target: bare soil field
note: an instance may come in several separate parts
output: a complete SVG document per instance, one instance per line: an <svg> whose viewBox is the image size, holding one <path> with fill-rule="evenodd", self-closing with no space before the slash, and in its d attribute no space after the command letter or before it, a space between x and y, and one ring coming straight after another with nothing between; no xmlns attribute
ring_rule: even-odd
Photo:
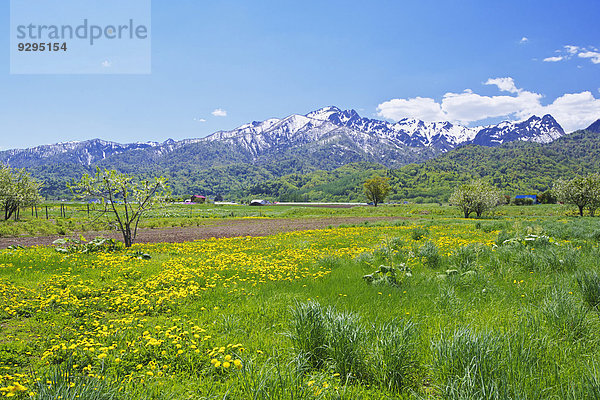
<svg viewBox="0 0 600 400"><path fill-rule="evenodd" d="M136 243L151 243L166 242L175 243L216 238L247 236L265 236L282 232L316 229L322 229L331 226L336 227L343 224L360 224L365 222L384 221L392 221L410 218L394 217L330 217L326 218L284 219L233 219L218 221L212 221L206 225L195 227L180 227L156 229L140 229L137 236ZM0 250L12 245L32 246L41 245L51 245L54 240L63 237L79 238L79 234L63 236L58 235L48 236L24 236L4 238L0 238ZM100 231L98 232L86 232L82 235L88 239L99 236L123 240L119 231Z"/></svg>

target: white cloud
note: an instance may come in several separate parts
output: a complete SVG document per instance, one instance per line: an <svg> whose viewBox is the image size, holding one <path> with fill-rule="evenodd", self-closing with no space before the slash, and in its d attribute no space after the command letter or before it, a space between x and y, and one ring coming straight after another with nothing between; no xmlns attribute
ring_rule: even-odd
<svg viewBox="0 0 600 400"><path fill-rule="evenodd" d="M197 122L204 123L202 122L206 122L206 119L202 118L194 118L193 120Z"/></svg>
<svg viewBox="0 0 600 400"><path fill-rule="evenodd" d="M211 113L213 116L220 117L226 117L227 115L227 111L223 109L219 108L217 108Z"/></svg>
<svg viewBox="0 0 600 400"><path fill-rule="evenodd" d="M585 91L580 93L565 94L557 98L550 104L546 106L540 106L539 113L550 114L556 119L567 132L585 128L600 118L600 99L596 99L590 91Z"/></svg>
<svg viewBox="0 0 600 400"><path fill-rule="evenodd" d="M569 45L565 45L564 47L567 52L572 55L576 54L579 50L580 48L577 46Z"/></svg>
<svg viewBox="0 0 600 400"><path fill-rule="evenodd" d="M484 83L488 85L495 85L502 91L512 93L513 95L484 96L467 90L461 93L445 93L440 103L431 98L418 97L407 99L394 99L381 103L377 108L377 115L389 119L397 121L403 118L416 118L428 121L438 121L443 120L469 124L489 118L525 119L533 115L551 114L563 127L568 132L586 127L600 117L600 99L595 98L590 91L562 95L547 105L542 105L541 100L543 96L537 93L517 88L512 78L493 78Z"/></svg>
<svg viewBox="0 0 600 400"><path fill-rule="evenodd" d="M528 42L529 40L528 38L524 36L525 37L522 37L519 43L524 44Z"/></svg>
<svg viewBox="0 0 600 400"><path fill-rule="evenodd" d="M516 96L503 95L497 96L484 96L474 93L446 93L442 100L441 106L443 111L449 120L456 121L467 124L489 118L514 116L520 118L527 114L532 104L538 102L542 96L538 94L525 91L520 91Z"/></svg>
<svg viewBox="0 0 600 400"><path fill-rule="evenodd" d="M507 77L505 78L499 78L489 79L484 83L487 85L495 85L502 91L506 91L512 93L518 93L520 89L517 89L515 84L513 78Z"/></svg>
<svg viewBox="0 0 600 400"><path fill-rule="evenodd" d="M111 67L112 63L110 61L106 60L101 63L102 67L107 68Z"/></svg>
<svg viewBox="0 0 600 400"><path fill-rule="evenodd" d="M436 103L434 99L429 98L415 97L417 98L401 99L393 99L380 104L378 107L378 115L389 119L398 120L407 117L420 119L428 121L435 121L444 119L445 116L441 109L440 104Z"/></svg>
<svg viewBox="0 0 600 400"><path fill-rule="evenodd" d="M583 58L590 58L593 64L600 64L600 52L588 51L585 52L580 52L578 55L578 57Z"/></svg>
<svg viewBox="0 0 600 400"><path fill-rule="evenodd" d="M543 59L544 62L556 62L561 61L565 59L563 56L555 56L551 57L548 57Z"/></svg>
<svg viewBox="0 0 600 400"><path fill-rule="evenodd" d="M562 47L564 48L555 51L558 55L550 57L543 59L544 62L555 62L569 60L576 56L580 58L590 59L591 62L595 64L600 64L600 53L596 47L590 46L586 48L572 45L566 45Z"/></svg>

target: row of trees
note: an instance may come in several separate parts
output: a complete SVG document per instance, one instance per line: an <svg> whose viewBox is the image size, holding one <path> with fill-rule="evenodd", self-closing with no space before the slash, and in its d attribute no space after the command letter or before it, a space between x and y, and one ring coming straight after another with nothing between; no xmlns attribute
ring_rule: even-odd
<svg viewBox="0 0 600 400"><path fill-rule="evenodd" d="M583 216L586 209L588 210L590 216L594 216L597 209L600 208L600 173L596 173L585 176L577 176L569 180L560 179L554 183L553 187L546 195L553 198L562 203L574 205L578 207L579 215ZM505 198L502 194L499 189L481 180L475 180L459 187L454 191L449 200L451 204L459 208L466 219L473 213L478 217L498 206L505 203Z"/></svg>
<svg viewBox="0 0 600 400"><path fill-rule="evenodd" d="M95 175L84 175L81 180L70 187L73 194L80 199L100 199L103 206L101 213L110 215L123 235L125 246L130 247L135 240L139 222L143 215L158 203L162 203L169 195L166 179L161 177L150 180L137 180L130 176L111 170L102 170L98 168ZM42 201L39 192L41 185L22 169L16 170L9 167L0 165L0 205L6 221L14 215L17 219L20 208L36 205ZM600 174L596 173L585 176L578 176L569 180L560 179L555 183L551 192L559 201L577 206L582 217L587 208L592 217L600 206ZM478 218L506 201L499 189L481 180L474 180L457 188L450 197L450 203L460 209L466 219L474 213ZM363 186L365 195L375 207L387 197L391 189L388 178L374 176L365 181Z"/></svg>

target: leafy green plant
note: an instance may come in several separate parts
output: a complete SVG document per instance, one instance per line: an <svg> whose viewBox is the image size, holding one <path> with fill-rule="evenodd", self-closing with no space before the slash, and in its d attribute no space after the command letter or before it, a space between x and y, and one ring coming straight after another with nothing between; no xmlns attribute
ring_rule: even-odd
<svg viewBox="0 0 600 400"><path fill-rule="evenodd" d="M56 245L55 250L60 253L77 253L86 254L100 252L113 252L121 250L124 248L123 244L115 239L98 237L88 242L82 236L80 239L62 238L56 240L52 243Z"/></svg>
<svg viewBox="0 0 600 400"><path fill-rule="evenodd" d="M549 245L552 241L551 237L544 235L528 234L524 236L517 236L503 241L502 244L505 245L511 245L518 244L526 246L544 246Z"/></svg>
<svg viewBox="0 0 600 400"><path fill-rule="evenodd" d="M142 252L143 251L136 251L127 253L131 258L142 260L149 260L152 258L150 254Z"/></svg>
<svg viewBox="0 0 600 400"><path fill-rule="evenodd" d="M378 270L371 274L365 275L364 274L363 278L367 283L377 285L388 285L396 287L400 285L406 278L412 277L412 270L404 264L402 264L398 267L381 265Z"/></svg>

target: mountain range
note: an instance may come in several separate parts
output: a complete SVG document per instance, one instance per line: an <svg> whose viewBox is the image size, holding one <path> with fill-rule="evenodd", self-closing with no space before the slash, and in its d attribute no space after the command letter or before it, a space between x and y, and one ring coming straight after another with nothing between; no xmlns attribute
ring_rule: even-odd
<svg viewBox="0 0 600 400"><path fill-rule="evenodd" d="M243 162L269 162L284 158L292 158L299 154L314 154L320 157L313 163L324 169L331 169L350 162L365 161L380 163L389 167L395 167L428 159L462 145L472 143L485 146L494 146L517 140L548 143L564 135L564 131L552 116L533 117L521 122L503 122L499 124L480 128L471 128L447 122L426 122L415 119L403 119L395 123L361 117L355 110L341 110L336 107L328 107L303 115L291 115L282 119L275 118L247 124L230 131L219 131L205 138L176 141L170 139L162 143L153 142L122 144L97 139L79 142L69 142L0 152L0 161L17 168L32 167L57 163L78 164L89 167L114 160L116 156L137 151L157 164L175 153L189 154L190 150L202 155L212 155L212 159L205 160L206 167ZM221 149L227 152L214 159ZM326 166L322 161L326 155Z"/></svg>
<svg viewBox="0 0 600 400"><path fill-rule="evenodd" d="M449 122L427 122L416 119L403 119L395 123L362 117L355 110L341 110L336 107L327 107L302 115L294 114L284 118L276 118L248 123L230 131L220 131L204 138L174 141L121 144L98 139L41 146L28 149L0 151L0 162L18 168L26 168L35 176L45 181L45 195L56 196L67 180L79 178L83 173L93 171L96 166L114 168L126 173L148 175L166 174L182 192L197 191L224 192L237 181L239 190L250 181L272 180L288 174L302 174L320 170L331 171L351 163L370 163L397 169L407 164L420 163L469 145L489 147L504 146L510 142L550 143L564 136L565 132L552 115L534 116L522 121L507 121L483 127L473 128ZM230 180L232 174L237 176L247 174L244 179Z"/></svg>

